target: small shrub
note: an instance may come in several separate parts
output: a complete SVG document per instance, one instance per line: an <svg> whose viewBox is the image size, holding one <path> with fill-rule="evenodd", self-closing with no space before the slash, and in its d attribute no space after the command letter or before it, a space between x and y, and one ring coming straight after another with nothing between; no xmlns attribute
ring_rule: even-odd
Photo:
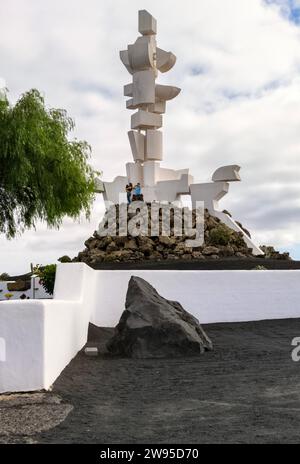
<svg viewBox="0 0 300 464"><path fill-rule="evenodd" d="M244 248L246 246L245 243L242 232L234 232L233 234L233 238L232 242L239 248Z"/></svg>
<svg viewBox="0 0 300 464"><path fill-rule="evenodd" d="M41 267L37 266L34 270L34 273L39 277L41 285L42 285L45 290L48 294L53 295L55 279L56 271L56 264L51 264Z"/></svg>
<svg viewBox="0 0 300 464"><path fill-rule="evenodd" d="M267 268L262 265L258 265L254 267L253 270L267 270Z"/></svg>
<svg viewBox="0 0 300 464"><path fill-rule="evenodd" d="M5 293L4 295L7 300L8 300L13 297L13 293Z"/></svg>
<svg viewBox="0 0 300 464"><path fill-rule="evenodd" d="M209 239L211 244L216 246L220 245L224 246L228 245L231 239L232 235L232 234L231 230L224 225L222 224L221 224L211 230L209 235Z"/></svg>
<svg viewBox="0 0 300 464"><path fill-rule="evenodd" d="M68 263L72 261L70 257L66 255L63 256L59 258L58 259L59 262L64 263Z"/></svg>

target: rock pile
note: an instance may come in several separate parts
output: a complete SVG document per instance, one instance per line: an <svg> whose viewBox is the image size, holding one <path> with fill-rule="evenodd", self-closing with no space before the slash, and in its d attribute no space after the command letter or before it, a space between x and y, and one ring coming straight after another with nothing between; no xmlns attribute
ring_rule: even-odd
<svg viewBox="0 0 300 464"><path fill-rule="evenodd" d="M108 342L107 347L108 352L113 355L134 358L158 358L201 355L205 350L212 350L212 343L195 317L183 309L180 303L168 300L159 295L157 291L145 280L136 276L132 276L129 282L126 300L125 309L117 326L113 338Z"/></svg>
<svg viewBox="0 0 300 464"><path fill-rule="evenodd" d="M103 262L133 262L147 260L157 261L164 260L198 260L226 258L230 257L243 258L254 257L252 253L252 249L248 248L243 239L241 234L230 229L217 218L213 216L206 210L204 220L204 242L202 246L196 248L187 247L185 243L186 239L191 238L183 234L182 236L174 236L174 217L171 213L171 232L170 236L150 236L150 229L149 236L139 236L135 237L131 235L123 236L118 236L118 220L116 234L102 237L95 231L92 237L85 241L86 248L78 254L74 261L80 261L92 265ZM288 254L281 254L273 249L272 257L283 259L289 259ZM193 227L195 226L196 212L193 210ZM151 209L148 205L149 225L151 217ZM161 225L162 218L160 213L159 220ZM243 230L250 235L246 229Z"/></svg>
<svg viewBox="0 0 300 464"><path fill-rule="evenodd" d="M8 291L26 291L30 289L31 287L31 281L29 280L16 280L18 281L14 282L7 283L7 287Z"/></svg>
<svg viewBox="0 0 300 464"><path fill-rule="evenodd" d="M278 259L282 260L287 259L287 260L291 259L288 252L286 252L280 253L279 251L275 250L273 246L266 246L264 245L260 247L264 253L265 254L264 257L268 259Z"/></svg>

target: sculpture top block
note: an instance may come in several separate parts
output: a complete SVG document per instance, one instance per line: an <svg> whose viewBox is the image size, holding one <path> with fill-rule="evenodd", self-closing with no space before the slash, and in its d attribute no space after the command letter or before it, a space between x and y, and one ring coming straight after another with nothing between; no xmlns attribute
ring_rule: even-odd
<svg viewBox="0 0 300 464"><path fill-rule="evenodd" d="M139 18L138 29L141 35L155 35L157 32L157 22L155 18L149 13L145 10L141 10L138 12Z"/></svg>

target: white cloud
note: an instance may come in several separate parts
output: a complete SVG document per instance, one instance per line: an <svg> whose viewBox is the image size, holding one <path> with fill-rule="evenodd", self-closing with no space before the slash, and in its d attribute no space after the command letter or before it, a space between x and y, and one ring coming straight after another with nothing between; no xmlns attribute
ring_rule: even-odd
<svg viewBox="0 0 300 464"><path fill-rule="evenodd" d="M292 248L300 242L299 178L300 64L300 28L283 16L278 5L269 6L261 0L193 0L185 2L145 0L142 5L158 18L158 41L161 47L173 51L178 59L173 70L160 78L164 82L180 86L182 91L178 98L170 103L164 119L165 165L177 167L190 167L195 177L202 180L208 179L216 168L223 164L236 163L242 166L242 183L234 184L222 205L252 231L259 241ZM89 141L93 148L93 166L103 171L106 180L124 172L124 164L131 156L126 134L130 120L130 112L126 110L121 87L131 79L119 60L118 52L134 40L137 34L137 12L141 2L81 0L49 1L2 0L0 15L0 74L5 78L12 100L29 88L36 87L44 92L49 105L66 108L76 121L76 135ZM93 231L101 214L102 203L99 196L91 224L73 224L68 220L60 231L47 231L44 226L38 226L37 231L29 231L16 241L8 242L0 238L0 271L22 272L30 261L52 261L63 253L76 254L83 246L83 242Z"/></svg>

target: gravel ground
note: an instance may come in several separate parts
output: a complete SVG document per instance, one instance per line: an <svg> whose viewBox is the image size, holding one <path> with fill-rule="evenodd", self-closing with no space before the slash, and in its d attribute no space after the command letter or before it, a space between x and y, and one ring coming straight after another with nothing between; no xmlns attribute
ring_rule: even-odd
<svg viewBox="0 0 300 464"><path fill-rule="evenodd" d="M203 326L214 343L214 350L196 358L153 360L106 359L99 357L88 357L82 352L73 360L54 384L52 392L15 395L0 395L0 443L177 443L271 443L300 442L300 364L291 360L291 339L300 335L300 319L288 319L245 323L211 324ZM101 347L113 330L90 327L89 345Z"/></svg>

